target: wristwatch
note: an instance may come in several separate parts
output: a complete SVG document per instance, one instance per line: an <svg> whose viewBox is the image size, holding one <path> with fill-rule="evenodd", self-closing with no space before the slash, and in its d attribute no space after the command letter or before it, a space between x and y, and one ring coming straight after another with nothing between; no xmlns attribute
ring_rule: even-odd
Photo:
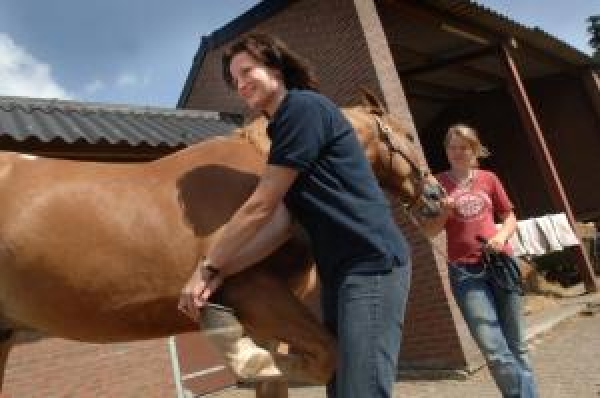
<svg viewBox="0 0 600 398"><path fill-rule="evenodd" d="M209 259L205 257L202 261L201 266L203 268L209 272L209 279L213 279L218 276L221 272L219 268L214 266L210 260L211 259Z"/></svg>

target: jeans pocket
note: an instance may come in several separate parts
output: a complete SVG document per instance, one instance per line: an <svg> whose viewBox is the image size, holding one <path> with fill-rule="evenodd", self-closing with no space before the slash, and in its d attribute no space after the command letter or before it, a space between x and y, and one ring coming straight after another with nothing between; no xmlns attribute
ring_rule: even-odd
<svg viewBox="0 0 600 398"><path fill-rule="evenodd" d="M475 282L485 277L485 269L478 265L470 265L466 266L449 264L449 272L448 272L451 289L455 293L468 284L472 282Z"/></svg>

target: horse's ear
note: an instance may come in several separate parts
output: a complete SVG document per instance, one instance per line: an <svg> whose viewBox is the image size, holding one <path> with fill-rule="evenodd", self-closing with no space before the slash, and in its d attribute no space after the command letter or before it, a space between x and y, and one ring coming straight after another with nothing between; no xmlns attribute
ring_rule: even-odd
<svg viewBox="0 0 600 398"><path fill-rule="evenodd" d="M384 105L379 99L373 92L373 91L365 87L361 87L360 90L363 105L368 108L369 108L370 112L380 116L388 112L387 111Z"/></svg>

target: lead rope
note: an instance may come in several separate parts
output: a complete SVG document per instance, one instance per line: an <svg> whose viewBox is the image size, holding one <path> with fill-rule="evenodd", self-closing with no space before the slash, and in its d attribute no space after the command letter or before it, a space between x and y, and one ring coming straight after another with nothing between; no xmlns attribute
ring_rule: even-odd
<svg viewBox="0 0 600 398"><path fill-rule="evenodd" d="M399 206L402 208L403 212L408 218L411 223L415 226L418 231L429 243L434 252L444 259L448 266L452 267L456 270L460 272L463 276L476 277L483 277L486 273L486 266L485 262L482 262L483 268L481 272L475 274L467 272L465 270L451 262L448 257L447 252L443 249L427 235L419 222L413 214L403 206Z"/></svg>

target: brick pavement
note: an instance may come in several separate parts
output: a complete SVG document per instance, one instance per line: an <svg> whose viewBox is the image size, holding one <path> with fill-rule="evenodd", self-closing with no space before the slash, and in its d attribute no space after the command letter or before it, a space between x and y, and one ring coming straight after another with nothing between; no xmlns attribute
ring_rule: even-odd
<svg viewBox="0 0 600 398"><path fill-rule="evenodd" d="M593 316L575 316L559 324L543 335L533 339L531 343L531 351L540 391L540 398L600 398L600 313ZM477 398L500 397L488 371L486 367L463 380L436 380L422 381L410 380L398 382L395 387L395 397L423 398L428 397L457 398L473 397ZM291 388L290 398L313 398L325 396L323 388L315 387ZM237 388L215 395L219 398L249 398L255 396L251 390Z"/></svg>
<svg viewBox="0 0 600 398"><path fill-rule="evenodd" d="M78 343L54 338L49 338L18 345L9 359L5 382L6 392L12 398L174 398L175 393L166 340L162 339L141 342L103 345ZM539 382L542 398L600 398L600 313L592 316L575 316L555 326L543 335L532 340L532 355ZM409 380L397 383L395 397L426 397L461 398L467 397L500 397L485 367L465 380ZM290 398L324 397L323 389L316 387L292 388ZM236 388L216 395L215 398L249 398L255 396L252 390ZM538 329L549 321L539 317L533 320ZM550 309L550 315L556 317L566 306Z"/></svg>
<svg viewBox="0 0 600 398"><path fill-rule="evenodd" d="M88 344L56 338L45 338L39 340L17 345L10 354L5 377L5 392L11 398L161 398L176 396L166 339L160 339L129 343L103 344Z"/></svg>

